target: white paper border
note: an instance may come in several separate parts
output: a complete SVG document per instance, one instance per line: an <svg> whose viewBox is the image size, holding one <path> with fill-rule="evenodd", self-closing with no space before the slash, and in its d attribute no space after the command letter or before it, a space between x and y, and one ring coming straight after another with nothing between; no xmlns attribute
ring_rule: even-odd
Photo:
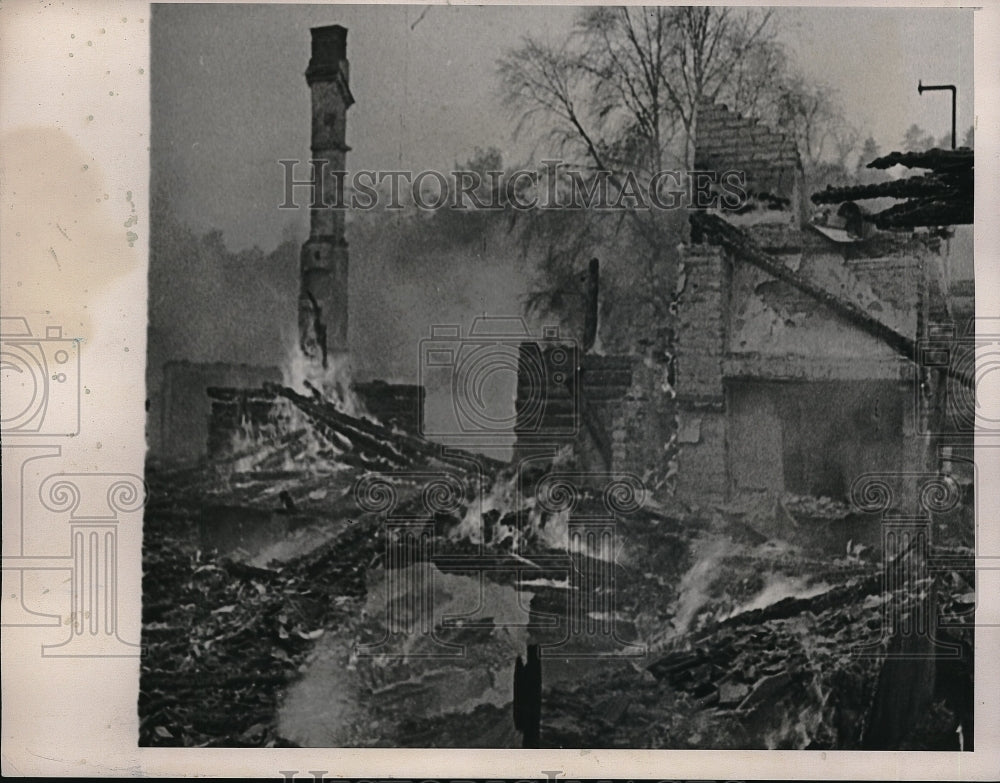
<svg viewBox="0 0 1000 783"><path fill-rule="evenodd" d="M4 315L22 315L43 325L61 323L67 335L84 337L83 382L88 388L80 437L62 439L61 470L142 474L144 458L144 372L146 329L146 260L148 252L149 4L138 2L36 2L3 0L0 6L0 153L5 195L0 223ZM887 752L520 750L213 750L136 748L138 659L40 659L40 644L59 640L34 629L14 628L3 633L3 775L235 775L277 777L280 770L326 770L328 777L511 777L544 780L543 770L561 770L560 777L883 779L995 779L1000 769L1000 719L997 708L1000 628L976 629L976 749L975 753ZM1000 314L1000 232L996 188L1000 150L1000 85L998 81L1000 6L980 7L975 14L977 193L976 284L978 316ZM83 263L103 265L113 273L95 275L83 300L78 275L45 272L38 259L59 228L74 237L70 226L51 227L43 214L32 222L38 235L10 238L8 200L24 196L9 193L9 182L25 182L25 167L37 166L53 137L77 146L80 164L100 173L102 184L77 186L56 179L43 182L64 211L66 192L95 195L95 208L73 212L84 225L73 248ZM138 641L142 541L137 524L119 525L121 612L122 633ZM979 572L980 622L997 622L998 571ZM982 487L990 488L1000 474L998 454L977 455ZM978 497L982 526L1000 517L1000 493ZM847 3L843 6L955 6L959 3ZM11 132L37 131L37 146ZM123 224L136 213L131 247ZM53 551L66 550L65 535L53 536ZM55 143L52 153L72 157L71 147ZM4 469L4 507L11 484ZM39 193L28 194L30 204L41 203Z"/></svg>

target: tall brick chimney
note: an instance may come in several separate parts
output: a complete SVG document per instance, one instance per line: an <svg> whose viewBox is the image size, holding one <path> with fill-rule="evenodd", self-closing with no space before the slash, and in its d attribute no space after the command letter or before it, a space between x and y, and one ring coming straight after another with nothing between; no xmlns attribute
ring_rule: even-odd
<svg viewBox="0 0 1000 783"><path fill-rule="evenodd" d="M312 209L310 219L310 234L301 251L301 282L299 302L300 342L304 353L314 362L327 366L330 357L346 352L348 348L348 246L344 236L344 210L339 208ZM323 161L323 198L327 204L343 204L343 173L346 169L346 110L355 102L348 86L349 66L346 57L347 29L339 25L312 28L311 56L305 76L311 91L312 115L311 148L315 176Z"/></svg>

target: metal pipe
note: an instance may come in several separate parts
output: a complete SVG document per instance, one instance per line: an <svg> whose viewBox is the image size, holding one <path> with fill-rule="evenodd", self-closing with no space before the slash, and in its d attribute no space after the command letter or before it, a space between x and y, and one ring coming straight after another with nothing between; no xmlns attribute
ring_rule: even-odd
<svg viewBox="0 0 1000 783"><path fill-rule="evenodd" d="M957 95L957 87L954 85L923 85L922 81L918 81L918 94L922 95L926 91L950 90L952 95L952 108L951 131L952 142L951 145L952 150L956 150L956 117Z"/></svg>

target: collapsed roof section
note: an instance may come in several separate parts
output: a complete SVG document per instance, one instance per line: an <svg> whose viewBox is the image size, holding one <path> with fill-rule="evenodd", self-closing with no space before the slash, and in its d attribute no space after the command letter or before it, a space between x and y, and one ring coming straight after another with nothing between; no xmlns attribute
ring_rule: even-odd
<svg viewBox="0 0 1000 783"><path fill-rule="evenodd" d="M974 152L967 147L956 150L933 149L921 152L893 152L870 162L866 167L874 169L887 169L897 165L927 170L927 174L873 184L842 187L829 187L811 196L813 202L819 204L832 204L856 200L888 197L905 200L866 218L880 229L890 230L972 224L974 217Z"/></svg>
<svg viewBox="0 0 1000 783"><path fill-rule="evenodd" d="M914 341L871 315L864 309L830 291L799 274L780 259L769 254L761 248L750 233L718 216L704 212L692 211L690 218L693 226L714 243L722 245L736 257L754 265L773 277L784 282L885 343L905 358L913 358L915 349Z"/></svg>
<svg viewBox="0 0 1000 783"><path fill-rule="evenodd" d="M777 257L766 252L745 229L733 225L719 216L700 211L692 211L690 218L693 227L698 234L723 247L736 258L752 265L804 294L890 347L900 356L911 361L917 361L917 342L910 337L901 333L854 303L801 275ZM948 376L968 388L973 388L974 380L967 368L949 366L945 369Z"/></svg>

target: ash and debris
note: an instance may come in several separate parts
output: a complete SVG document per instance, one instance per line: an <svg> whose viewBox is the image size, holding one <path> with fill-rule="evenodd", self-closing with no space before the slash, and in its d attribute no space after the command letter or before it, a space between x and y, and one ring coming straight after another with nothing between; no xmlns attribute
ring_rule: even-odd
<svg viewBox="0 0 1000 783"><path fill-rule="evenodd" d="M929 267L942 265L939 230L921 239L877 231L971 221L972 151L891 154L870 165L928 168L925 177L821 192L812 200L842 206L807 220L803 168L793 140L721 104L698 106L697 169L745 171L754 206L725 216L694 209L677 288L675 365L656 369L635 353L609 357L597 350L598 260L590 261L583 352L567 369L565 346L521 343L519 360L538 358L545 380L569 373L575 392L547 395L542 434L582 419L550 465L537 459L536 426L518 418L513 464L436 445L416 434L425 386L372 383L352 386L347 373L348 249L340 213L313 209L301 259L299 376L258 388L212 388L207 457L187 470L147 470L140 745L211 747L594 747L722 749L973 749L974 522L972 497L888 533L882 514L844 503L854 479L878 471L906 477L931 464L932 440L919 434L958 412L940 389L971 380L953 367L904 374L935 319L952 318L947 278L930 285ZM354 100L347 85L345 28L315 28L307 81L312 91L313 152L334 170L345 169L345 112ZM635 497L608 499L587 478L616 472L643 477ZM909 198L874 216L847 199ZM255 378L251 370L202 370L196 387L213 378ZM939 404L910 414L912 400L926 397ZM971 448L971 431L960 430L954 447ZM519 370L517 392L537 396Z"/></svg>
<svg viewBox="0 0 1000 783"><path fill-rule="evenodd" d="M614 518L615 542L611 548L568 538L569 515L539 509L529 491L516 500L513 468L484 460L481 477L419 438L346 413L321 398L273 387L283 413L273 431L236 443L229 457L182 470L146 472L151 492L145 520L143 655L139 705L141 745L199 747L521 747L512 716L513 667L529 643L553 646L571 605L587 607L600 628L613 616L614 635L542 656L541 747L862 749L877 747L971 750L974 586L971 535L954 535L934 551L940 566L908 590L886 591L881 554L849 538L851 508L827 499L787 496L766 510L721 505L700 510L647 496L639 510ZM390 479L400 512L420 517L424 497L419 479L391 477L400 471L457 475L465 491L456 505L427 517L431 543L388 535L385 517L361 508L354 492L358 480L374 471ZM886 659L885 651L901 637L883 633L887 605L905 619L927 609L938 620L935 642L957 653L913 660ZM432 633L400 633L398 609L418 613L421 589L433 596ZM571 570L604 574L604 580L573 581ZM468 563L471 554L494 564L479 574ZM541 472L524 478L531 488L545 477ZM582 507L597 500L581 486ZM593 594L573 604L571 593L586 590ZM841 525L842 536L815 534Z"/></svg>

